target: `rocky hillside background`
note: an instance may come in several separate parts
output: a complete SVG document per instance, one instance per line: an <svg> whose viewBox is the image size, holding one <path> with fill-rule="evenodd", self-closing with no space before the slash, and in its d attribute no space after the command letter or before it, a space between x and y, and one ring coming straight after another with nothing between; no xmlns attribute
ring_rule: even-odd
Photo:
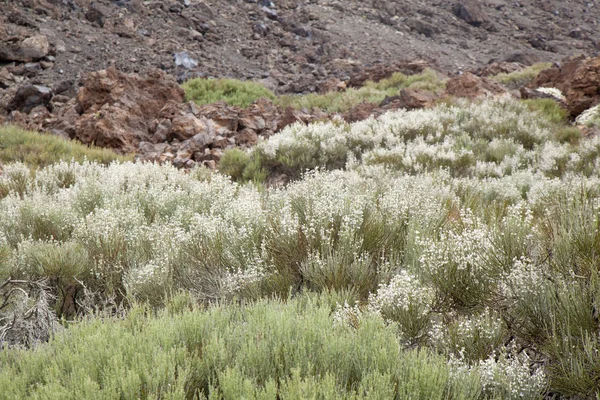
<svg viewBox="0 0 600 400"><path fill-rule="evenodd" d="M279 93L313 91L319 83L332 77L343 80L367 65L392 63L403 60L426 59L448 74L484 66L492 61L508 60L529 64L538 61L555 61L577 53L593 55L600 49L600 7L596 1L575 0L559 1L540 0L506 1L496 0L474 1L338 0L150 0L5 0L0 2L0 67L0 89L4 89L13 81L28 81L45 84L55 89L64 89L80 82L85 73L113 66L122 71L143 73L158 67L181 80L194 76L233 77L241 79L261 80L271 89ZM24 46L22 40L36 37Z"/></svg>
<svg viewBox="0 0 600 400"><path fill-rule="evenodd" d="M256 0L24 0L0 2L0 123L8 123L115 150L120 153L137 153L137 159L172 163L179 167L205 165L215 169L225 149L250 147L295 122L309 123L339 118L352 123L393 109L429 107L441 99L509 93L518 98L550 97L560 102L572 119L600 101L600 58L594 58L600 48L600 6L594 1L394 1L312 0L307 2ZM227 77L259 83L258 92L268 95L248 107L199 101L179 85L193 78ZM539 87L556 87L566 96L543 93L534 91ZM498 74L520 73L509 80L498 79ZM233 90L251 90L238 85ZM326 93L342 93L337 98ZM559 61L553 68L540 72Z"/></svg>

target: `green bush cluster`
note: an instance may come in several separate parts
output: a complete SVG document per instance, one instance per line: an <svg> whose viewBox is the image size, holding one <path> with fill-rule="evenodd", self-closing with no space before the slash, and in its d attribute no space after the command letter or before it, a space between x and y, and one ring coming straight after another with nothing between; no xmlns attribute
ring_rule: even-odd
<svg viewBox="0 0 600 400"><path fill-rule="evenodd" d="M396 73L391 77L378 82L367 82L363 87L356 89L352 88L339 92L331 92L323 94L312 93L304 95L286 95L277 97L270 91L259 83L229 79L208 79L200 78L189 80L183 84L187 100L194 100L198 105L224 101L231 106L246 107L261 97L269 99L284 108L291 107L298 109L304 108L309 110L316 108L328 112L346 112L363 102L379 103L387 96L393 96L398 94L400 89L407 88L417 88L437 92L443 89L444 82L434 70L426 69L423 73L412 75Z"/></svg>
<svg viewBox="0 0 600 400"><path fill-rule="evenodd" d="M495 80L512 89L517 89L522 86L534 80L538 76L540 72L551 67L552 63L546 62L542 63L537 63L523 69L510 73L501 73L492 77L493 80Z"/></svg>
<svg viewBox="0 0 600 400"><path fill-rule="evenodd" d="M0 131L0 162L4 163L17 162L22 162L34 168L46 166L63 160L67 161L74 160L81 163L85 158L89 161L97 161L103 164L108 164L114 161L121 161L132 160L134 156L121 156L108 149L86 146L75 141L69 141L55 136L28 131L14 126L1 126Z"/></svg>
<svg viewBox="0 0 600 400"><path fill-rule="evenodd" d="M310 398L335 399L480 399L481 384L473 372L456 377L443 357L426 350L405 350L398 344L393 328L384 326L378 318L364 318L356 329L333 325L329 300L325 297L306 295L284 301L262 300L250 305L222 304L205 309L179 310L174 305L182 301L180 294L166 309L155 314L143 306L136 306L120 321L93 319L84 320L70 326L68 335L55 337L48 345L39 347L36 351L14 350L0 352L0 399L30 398L63 399L97 398L238 399L299 399Z"/></svg>
<svg viewBox="0 0 600 400"><path fill-rule="evenodd" d="M234 79L215 79L195 78L184 83L183 87L187 101L193 101L199 105L210 104L220 101L224 101L230 105L244 108L260 98L275 99L274 94L262 85L251 81L241 81Z"/></svg>
<svg viewBox="0 0 600 400"><path fill-rule="evenodd" d="M292 107L298 109L305 109L310 110L315 108L332 113L338 112L343 113L362 103L374 103L378 104L387 97L398 95L401 89L409 88L422 89L437 92L443 90L445 83L434 70L428 69L419 74L411 75L407 75L400 73L395 73L390 77L377 82L366 82L364 86L359 88L349 88L340 92L330 92L322 94L317 94L313 93L304 95L294 96L289 95L285 96L281 96L277 99L277 103L283 107Z"/></svg>

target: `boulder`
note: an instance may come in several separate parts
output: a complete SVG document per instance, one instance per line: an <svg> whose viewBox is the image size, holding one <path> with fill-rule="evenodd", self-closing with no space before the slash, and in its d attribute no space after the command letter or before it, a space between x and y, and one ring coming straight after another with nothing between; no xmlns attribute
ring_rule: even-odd
<svg viewBox="0 0 600 400"><path fill-rule="evenodd" d="M523 51L517 51L509 54L505 56L504 61L511 63L518 63L526 66L530 66L539 62L543 60L536 54L531 52Z"/></svg>
<svg viewBox="0 0 600 400"><path fill-rule="evenodd" d="M125 108L118 104L109 104L107 103L94 113L84 113L77 121L75 127L75 135L77 139L86 144L92 144L98 146L111 148L122 153L127 153L135 151L138 147L140 141L149 139L147 131L146 121L138 110Z"/></svg>
<svg viewBox="0 0 600 400"><path fill-rule="evenodd" d="M351 123L361 121L366 119L373 115L375 115L378 110L378 105L374 103L364 102L355 106L351 109L345 113L344 113L342 117L346 122Z"/></svg>
<svg viewBox="0 0 600 400"><path fill-rule="evenodd" d="M336 78L331 78L327 80L318 85L318 91L320 94L324 94L330 92L336 92L341 91L345 89L347 85L345 82L340 80Z"/></svg>
<svg viewBox="0 0 600 400"><path fill-rule="evenodd" d="M424 90L407 88L409 89L401 89L399 96L387 97L380 103L379 107L385 109L398 109L403 108L408 110L419 109L432 106L437 98L437 97L434 93Z"/></svg>
<svg viewBox="0 0 600 400"><path fill-rule="evenodd" d="M577 116L587 109L600 103L600 57L591 58L579 57L574 57L566 60L559 65L555 65L549 69L542 71L534 81L529 86L530 88L545 87L553 87L558 89L562 92L566 99L568 111L573 118Z"/></svg>
<svg viewBox="0 0 600 400"><path fill-rule="evenodd" d="M479 1L473 0L461 0L454 6L453 10L456 15L472 26L479 27L490 22L489 18L485 12Z"/></svg>
<svg viewBox="0 0 600 400"><path fill-rule="evenodd" d="M485 77L497 75L501 73L507 74L522 70L525 66L517 62L492 62L486 66L476 70L474 72L476 75Z"/></svg>
<svg viewBox="0 0 600 400"><path fill-rule="evenodd" d="M215 103L199 107L195 114L200 115L213 121L215 128L217 134L223 134L227 135L228 132L234 132L238 130L238 127L241 109L227 105L223 100Z"/></svg>
<svg viewBox="0 0 600 400"><path fill-rule="evenodd" d="M412 30L424 35L426 37L430 38L435 35L440 33L440 29L436 26L421 19L413 18L406 21L406 25Z"/></svg>
<svg viewBox="0 0 600 400"><path fill-rule="evenodd" d="M277 130L281 130L287 126L295 123L300 122L304 124L308 124L315 121L316 119L314 116L302 110L298 110L291 107L287 107L283 113L278 123Z"/></svg>
<svg viewBox="0 0 600 400"><path fill-rule="evenodd" d="M134 74L128 74L122 73L111 67L110 69L90 73L84 81L84 85L77 93L77 108L82 115L76 125L75 137L85 143L93 143L99 146L110 147L122 152L136 151L140 141L149 141L151 137L150 125L159 115L164 106L170 101L177 103L182 103L184 99L183 91L172 78L168 77L164 72L156 70L144 77Z"/></svg>
<svg viewBox="0 0 600 400"><path fill-rule="evenodd" d="M497 95L507 93L507 90L501 85L484 77L479 77L469 72L467 72L450 79L446 84L446 93L452 96L474 99L482 96Z"/></svg>
<svg viewBox="0 0 600 400"><path fill-rule="evenodd" d="M50 49L49 43L47 37L43 35L37 35L25 39L19 43L0 43L0 61L30 62L39 60L47 55Z"/></svg>
<svg viewBox="0 0 600 400"><path fill-rule="evenodd" d="M13 81L14 83L14 78L10 72L7 68L3 67L4 68L0 68L0 89L5 89L12 85Z"/></svg>
<svg viewBox="0 0 600 400"><path fill-rule="evenodd" d="M52 110L51 99L52 101L53 94L51 89L47 87L38 85L29 85L19 88L18 90L6 107L9 112L17 110L23 113L27 114L35 107L41 105L45 106L47 109Z"/></svg>
<svg viewBox="0 0 600 400"><path fill-rule="evenodd" d="M181 141L187 140L199 134L207 134L212 130L209 121L205 118L199 118L189 112L188 114L178 115L171 120L171 127L167 136L167 140L177 139Z"/></svg>
<svg viewBox="0 0 600 400"><path fill-rule="evenodd" d="M180 103L184 101L184 91L174 80L161 70L152 70L145 78L137 74L128 74L120 72L114 66L110 68L88 74L77 94L77 101L83 112L93 111L107 103L112 104L118 103L126 107L134 108L139 107L145 118L150 119L158 115L166 103L170 100Z"/></svg>

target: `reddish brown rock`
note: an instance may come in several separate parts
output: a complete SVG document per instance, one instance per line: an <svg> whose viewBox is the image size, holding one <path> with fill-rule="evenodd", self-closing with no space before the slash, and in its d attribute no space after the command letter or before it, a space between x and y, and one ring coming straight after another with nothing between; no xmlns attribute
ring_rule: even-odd
<svg viewBox="0 0 600 400"><path fill-rule="evenodd" d="M77 94L77 100L83 112L92 111L99 108L105 104L119 104L131 108L139 108L143 116L148 119L156 117L170 99L180 104L184 99L184 91L175 81L162 71L156 70L144 77L136 74L125 74L112 67L108 69L90 73L84 81L84 85Z"/></svg>
<svg viewBox="0 0 600 400"><path fill-rule="evenodd" d="M112 105L107 103L94 113L86 113L80 117L75 126L75 135L77 139L86 144L93 144L97 146L111 148L123 153L127 153L136 151L140 141L148 138L147 124L140 112L134 112L117 104Z"/></svg>
<svg viewBox="0 0 600 400"><path fill-rule="evenodd" d="M238 132L235 137L235 141L236 145L243 147L250 147L254 145L258 142L258 136L254 130L245 128Z"/></svg>
<svg viewBox="0 0 600 400"><path fill-rule="evenodd" d="M567 106L571 116L575 117L587 109L599 103L600 103L600 57L592 58L576 57L565 60L561 65L554 65L552 68L542 71L534 81L529 86L533 88L542 87L554 87L559 89L566 98Z"/></svg>
<svg viewBox="0 0 600 400"><path fill-rule="evenodd" d="M241 109L229 106L223 101L199 107L195 114L212 120L215 125L215 129L218 134L237 131L238 129L239 120Z"/></svg>
<svg viewBox="0 0 600 400"><path fill-rule="evenodd" d="M312 123L319 119L319 116L306 112L302 110L298 110L291 107L287 107L283 113L278 123L276 131L282 130L284 128L289 125L299 122L306 124Z"/></svg>
<svg viewBox="0 0 600 400"><path fill-rule="evenodd" d="M240 128L249 128L255 130L257 134L267 137L271 135L277 131L280 118L281 118L281 108L277 106L267 99L261 98L242 111L240 115Z"/></svg>
<svg viewBox="0 0 600 400"><path fill-rule="evenodd" d="M345 82L340 80L336 78L331 78L321 83L318 87L318 91L320 94L324 94L330 92L336 92L341 91L345 89L347 85Z"/></svg>
<svg viewBox="0 0 600 400"><path fill-rule="evenodd" d="M473 99L483 96L496 95L507 93L507 90L501 85L484 77L479 77L469 72L463 74L449 80L446 84L446 93L452 96Z"/></svg>
<svg viewBox="0 0 600 400"><path fill-rule="evenodd" d="M383 109L398 109L403 108L408 110L419 109L432 106L438 97L434 93L420 89L401 89L399 96L388 97L382 101L379 106Z"/></svg>
<svg viewBox="0 0 600 400"><path fill-rule="evenodd" d="M121 73L114 68L109 69L90 73L84 81L84 85L77 94L77 109L83 114L76 124L75 137L84 143L93 143L99 146L110 147L122 152L131 152L137 149L140 141L150 141L149 125L158 116L168 102L181 103L185 97L183 91L176 82L161 71L155 71L146 77L142 77L138 75Z"/></svg>
<svg viewBox="0 0 600 400"><path fill-rule="evenodd" d="M190 113L174 117L171 122L171 127L167 136L167 140L177 139L181 141L187 140L198 134L204 134L208 133L212 130L208 120L204 118L199 118Z"/></svg>
<svg viewBox="0 0 600 400"><path fill-rule="evenodd" d="M474 72L476 75L485 77L499 75L497 74L503 73L507 74L521 70L525 67L523 65L517 62L494 62L486 66L475 71Z"/></svg>
<svg viewBox="0 0 600 400"><path fill-rule="evenodd" d="M343 115L342 117L346 122L351 123L359 121L364 120L375 114L378 109L378 105L374 103L370 103L364 102L354 107Z"/></svg>

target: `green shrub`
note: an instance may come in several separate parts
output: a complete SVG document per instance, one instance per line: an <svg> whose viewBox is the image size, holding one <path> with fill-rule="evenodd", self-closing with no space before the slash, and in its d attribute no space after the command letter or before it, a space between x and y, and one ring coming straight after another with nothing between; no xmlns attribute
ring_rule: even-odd
<svg viewBox="0 0 600 400"><path fill-rule="evenodd" d="M89 162L96 161L102 164L108 164L114 161L125 161L134 159L132 155L121 156L108 149L89 147L74 141L65 140L56 136L28 131L12 126L1 126L0 131L0 163L22 162L33 168L46 166L61 160L68 161L74 160L81 163L86 158Z"/></svg>
<svg viewBox="0 0 600 400"><path fill-rule="evenodd" d="M0 385L3 389L0 398L17 398L38 397L51 399L100 398L199 398L236 399L242 397L254 399L293 399L311 397L330 399L348 398L359 399L373 398L374 394L383 398L418 399L478 399L482 389L474 372L455 376L444 358L425 350L403 351L397 340L393 328L385 327L377 317L364 317L356 330L334 325L329 307L321 305L319 298L303 296L286 302L262 300L252 305L217 305L206 310L196 309L176 314L160 311L156 317L145 308L135 308L123 319L90 319L71 326L68 334L57 334L48 345L41 346L34 352L17 349L11 349L0 352Z"/></svg>
<svg viewBox="0 0 600 400"><path fill-rule="evenodd" d="M541 114L547 121L553 124L565 124L568 119L568 113L565 109L560 107L559 103L555 100L551 99L528 99L523 101L531 111L537 112Z"/></svg>
<svg viewBox="0 0 600 400"><path fill-rule="evenodd" d="M531 66L525 68L521 70L510 73L501 73L491 78L503 84L512 89L518 88L534 80L539 74L543 70L550 68L552 64L547 62L545 63L537 63Z"/></svg>
<svg viewBox="0 0 600 400"><path fill-rule="evenodd" d="M402 73L394 73L391 77L383 79L377 82L366 82L364 87L372 88L385 91L391 89L398 90L408 88L427 90L433 92L437 92L443 90L445 86L445 82L440 77L436 71L426 68L422 73L410 75L406 75Z"/></svg>
<svg viewBox="0 0 600 400"><path fill-rule="evenodd" d="M247 152L239 149L229 149L224 152L219 162L218 168L221 173L230 177L235 181L242 181L244 176L244 172L250 162L250 157Z"/></svg>
<svg viewBox="0 0 600 400"><path fill-rule="evenodd" d="M230 105L244 108L260 98L275 99L274 94L259 83L248 81L241 81L233 79L216 79L194 78L182 84L187 101L193 101L199 105L214 103L220 101L224 101Z"/></svg>
<svg viewBox="0 0 600 400"><path fill-rule="evenodd" d="M388 96L398 95L400 90L406 88L417 88L437 92L443 89L444 85L444 81L440 79L437 73L431 69L427 69L420 74L410 75L405 75L401 73L395 73L389 78L376 82L366 82L364 86L360 88L349 88L343 91L320 94L313 93L305 95L295 96L288 95L279 97L277 101L283 108L292 107L298 109L305 109L310 110L314 108L320 109L331 113L338 112L343 113L362 103L374 103L378 104Z"/></svg>

